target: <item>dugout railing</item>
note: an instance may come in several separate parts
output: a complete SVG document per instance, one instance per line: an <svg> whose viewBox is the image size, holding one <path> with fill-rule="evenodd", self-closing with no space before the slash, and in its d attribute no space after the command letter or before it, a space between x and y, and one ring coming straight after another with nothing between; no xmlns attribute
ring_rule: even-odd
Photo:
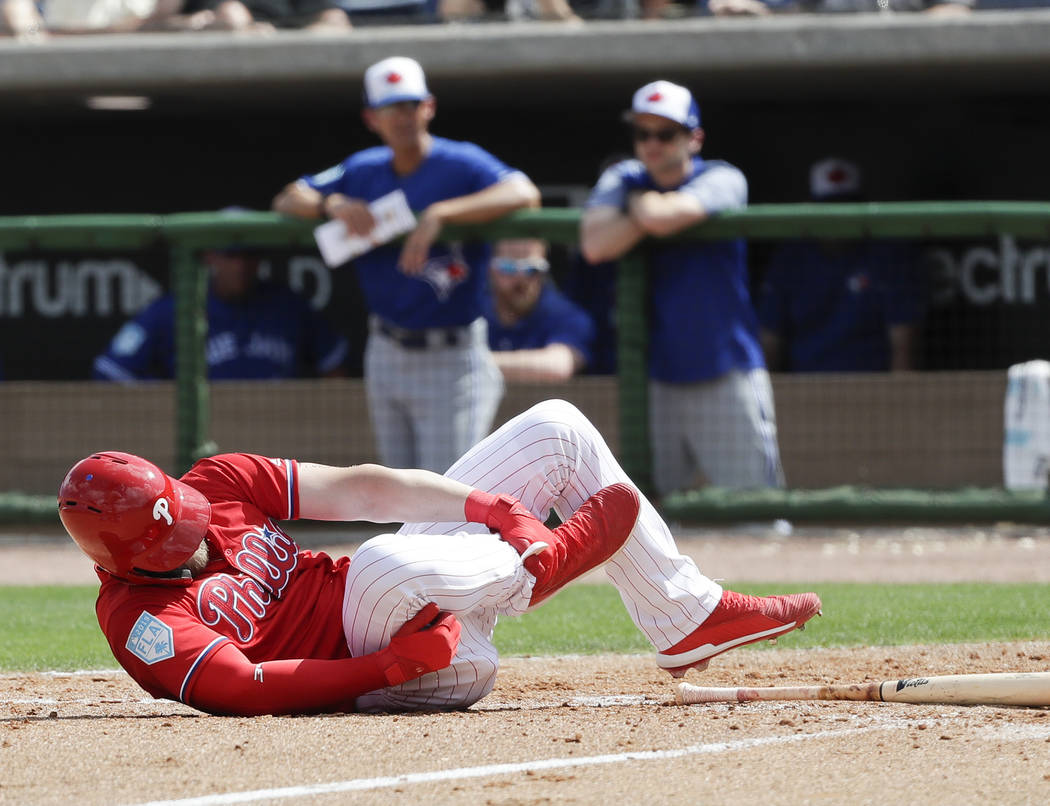
<svg viewBox="0 0 1050 806"><path fill-rule="evenodd" d="M215 450L209 434L209 392L205 362L207 276L196 255L202 249L220 244L313 247L313 222L290 220L265 212L230 215L206 212L165 215L73 215L0 219L0 250L90 250L129 249L161 245L169 251L172 289L176 300L176 377L173 389L175 471L183 471L197 457ZM783 517L798 521L903 522L1050 522L1050 504L1042 492L1011 492L992 484L936 490L854 486L738 492L708 489L670 497L661 502L666 515L677 520L699 522L752 521ZM1019 238L1050 238L1050 204L1022 202L918 202L908 203L756 205L741 211L725 214L676 237L683 239L713 239L736 237L758 240L801 238L976 238L1009 234ZM626 470L645 489L651 478L647 419L646 316L646 275L643 248L622 259L617 277L618 367L618 457ZM554 208L518 213L488 225L448 226L442 236L450 240L540 236L553 244L570 245L578 241L579 209ZM53 498L0 492L0 522L54 520Z"/></svg>

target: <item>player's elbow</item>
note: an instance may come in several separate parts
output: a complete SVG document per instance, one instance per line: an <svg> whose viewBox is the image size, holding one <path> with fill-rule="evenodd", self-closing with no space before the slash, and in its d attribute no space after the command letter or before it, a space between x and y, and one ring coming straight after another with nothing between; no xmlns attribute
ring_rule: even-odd
<svg viewBox="0 0 1050 806"><path fill-rule="evenodd" d="M587 263L596 264L619 258L623 250L617 250L613 241L602 236L601 232L592 227L584 226L581 231L579 245L581 253Z"/></svg>
<svg viewBox="0 0 1050 806"><path fill-rule="evenodd" d="M554 382L567 382L584 368L586 362L582 353L576 348L564 343L555 343L548 346L547 350L549 359L547 364L551 375L550 380Z"/></svg>
<svg viewBox="0 0 1050 806"><path fill-rule="evenodd" d="M520 209L535 209L541 207L541 194L539 190L533 182L526 178L520 178L515 183L515 188L517 192Z"/></svg>
<svg viewBox="0 0 1050 806"><path fill-rule="evenodd" d="M580 251L585 261L592 264L599 263L607 259L597 243L591 238L585 236L580 239Z"/></svg>
<svg viewBox="0 0 1050 806"><path fill-rule="evenodd" d="M270 209L277 213L287 212L289 200L292 193L292 185L287 185L280 189L279 193L273 197L273 202L270 203Z"/></svg>
<svg viewBox="0 0 1050 806"><path fill-rule="evenodd" d="M289 204L290 190L286 187L275 196L271 203L271 210L278 213L289 215Z"/></svg>

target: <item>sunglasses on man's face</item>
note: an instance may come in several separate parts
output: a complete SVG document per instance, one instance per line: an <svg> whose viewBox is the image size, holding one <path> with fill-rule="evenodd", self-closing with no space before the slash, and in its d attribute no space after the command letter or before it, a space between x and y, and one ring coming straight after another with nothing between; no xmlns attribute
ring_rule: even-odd
<svg viewBox="0 0 1050 806"><path fill-rule="evenodd" d="M648 141L650 139L655 139L662 143L667 144L674 140L683 130L675 127L655 129L650 129L636 125L632 127L632 134L634 141L640 143Z"/></svg>
<svg viewBox="0 0 1050 806"><path fill-rule="evenodd" d="M514 259L506 258L493 258L491 266L500 273L509 275L520 274L532 276L549 270L549 263L545 259L539 258Z"/></svg>
<svg viewBox="0 0 1050 806"><path fill-rule="evenodd" d="M385 115L390 115L396 113L400 113L415 112L420 106L422 102L417 100L405 100L387 104L377 108L376 112Z"/></svg>

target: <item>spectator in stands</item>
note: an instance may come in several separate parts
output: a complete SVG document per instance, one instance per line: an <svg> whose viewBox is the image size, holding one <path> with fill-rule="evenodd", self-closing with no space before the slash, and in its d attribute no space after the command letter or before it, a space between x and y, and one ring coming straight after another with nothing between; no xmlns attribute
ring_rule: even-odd
<svg viewBox="0 0 1050 806"><path fill-rule="evenodd" d="M700 0L698 6L701 12L716 16L764 16L776 13L873 13L896 12L906 13L917 12L948 15L969 13L976 6L977 0Z"/></svg>
<svg viewBox="0 0 1050 806"><path fill-rule="evenodd" d="M741 240L665 242L658 238L680 232L726 210L740 209L747 203L747 181L739 169L722 161L706 161L699 156L704 139L698 106L688 88L658 80L638 89L626 117L632 128L636 159L624 160L603 172L586 205L581 222L581 248L589 263L617 259L647 238L656 237L647 247L650 298L649 403L655 489L661 495L707 482L733 489L783 485L777 441L772 388L758 339L758 327L748 290L745 243Z"/></svg>
<svg viewBox="0 0 1050 806"><path fill-rule="evenodd" d="M350 19L353 25L424 24L442 22L439 12L439 0L336 0L336 4Z"/></svg>
<svg viewBox="0 0 1050 806"><path fill-rule="evenodd" d="M701 9L705 9L711 16L734 17L767 16L784 5L763 0L705 0L701 0L700 5Z"/></svg>
<svg viewBox="0 0 1050 806"><path fill-rule="evenodd" d="M45 0L40 6L42 13L41 23L49 33L60 34L113 33L156 30L199 30L208 26L214 18L209 14L183 14L184 0Z"/></svg>
<svg viewBox="0 0 1050 806"><path fill-rule="evenodd" d="M976 0L797 0L797 10L806 13L832 13L895 12L910 13L919 12L938 15L954 15L971 13L976 4Z"/></svg>
<svg viewBox="0 0 1050 806"><path fill-rule="evenodd" d="M342 375L348 348L345 338L335 334L323 317L311 309L305 300L283 285L260 280L258 274L260 258L254 251L235 247L208 251L202 255L211 272L207 308L208 329L207 352L208 377L214 380L263 379ZM154 301L115 335L105 353L95 358L93 370L96 379L128 382L173 377L175 372L175 320L174 297L169 294Z"/></svg>
<svg viewBox="0 0 1050 806"><path fill-rule="evenodd" d="M1050 0L976 0L976 10L994 10L1017 9L1044 8L1050 6Z"/></svg>
<svg viewBox="0 0 1050 806"><path fill-rule="evenodd" d="M774 251L767 266L757 301L762 343L770 369L801 372L906 370L914 367L919 326L924 310L924 282L915 251L909 243L880 239L848 240L809 240L790 240ZM854 162L830 157L812 165L810 179L810 197L816 202L860 201L861 197L861 171Z"/></svg>
<svg viewBox="0 0 1050 806"><path fill-rule="evenodd" d="M0 36L11 36L21 41L29 42L42 40L47 37L46 25L34 0L1 0L0 5Z"/></svg>
<svg viewBox="0 0 1050 806"><path fill-rule="evenodd" d="M438 7L439 16L446 21L463 21L480 19L486 17L501 18L513 21L522 20L536 20L579 24L583 22L568 0L480 0L439 0Z"/></svg>
<svg viewBox="0 0 1050 806"><path fill-rule="evenodd" d="M210 12L215 17L207 27L213 29L237 31L266 32L278 28L296 28L321 32L337 32L350 30L352 26L346 13L336 0L189 0L185 3L187 12Z"/></svg>
<svg viewBox="0 0 1050 806"><path fill-rule="evenodd" d="M511 239L495 243L489 272L490 292L484 310L488 325L489 342L495 361L508 382L565 382L588 364L595 331L594 325L587 313L564 296L550 278L546 243L538 239Z"/></svg>

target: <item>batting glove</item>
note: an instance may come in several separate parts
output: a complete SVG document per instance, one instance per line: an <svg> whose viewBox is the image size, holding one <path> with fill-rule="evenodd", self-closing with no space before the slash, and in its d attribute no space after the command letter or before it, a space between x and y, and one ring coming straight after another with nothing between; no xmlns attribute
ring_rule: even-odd
<svg viewBox="0 0 1050 806"><path fill-rule="evenodd" d="M397 631L387 647L375 653L375 658L386 679L389 686L396 686L425 674L445 668L451 664L460 640L461 626L453 614L441 612L436 604L429 603Z"/></svg>
<svg viewBox="0 0 1050 806"><path fill-rule="evenodd" d="M484 524L495 531L522 556L534 554L535 550L529 550L534 544L542 542L545 549L550 534L545 525L530 512L518 499L506 494L495 495L475 489L468 497L465 506L465 515L468 521Z"/></svg>

